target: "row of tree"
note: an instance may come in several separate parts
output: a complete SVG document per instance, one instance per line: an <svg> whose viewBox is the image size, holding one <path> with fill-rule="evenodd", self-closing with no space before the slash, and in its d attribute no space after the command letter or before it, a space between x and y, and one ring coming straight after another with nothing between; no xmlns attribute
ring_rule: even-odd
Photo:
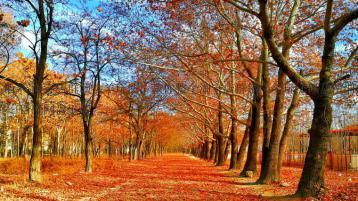
<svg viewBox="0 0 358 201"><path fill-rule="evenodd" d="M119 27L115 30L113 26L120 23L116 17L122 16L124 18L128 16L128 4L109 4L94 8L83 2L81 6L63 1L52 1L40 0L36 1L17 1L2 3L1 26L1 47L2 54L1 63L2 115L1 156L22 156L30 152L29 181L41 181L41 157L46 154L59 155L84 155L86 160L85 172L92 172L92 156L105 152L109 155L127 156L131 159L141 159L148 155L160 153L170 150L179 150L184 141L185 131L178 126L177 116L168 113L162 105L172 94L165 85L153 76L156 72L139 64L135 65L126 58L128 54L124 49L127 45L121 38L136 41L143 37L143 32L135 32ZM16 53L22 47L24 54ZM20 19L15 22L13 14ZM112 11L117 13L114 17ZM127 34L132 34L129 38ZM126 71L125 75L120 75Z"/></svg>
<svg viewBox="0 0 358 201"><path fill-rule="evenodd" d="M214 160L216 165L223 165L230 153L230 169L243 168L241 175L245 176L250 172L261 175L257 182L267 184L281 180L282 159L285 152L288 136L293 130L294 118L301 114L295 112L299 105L311 110L312 123L308 131L310 135L310 142L302 174L296 194L302 196L320 196L324 191L324 177L325 159L328 151L329 135L333 118L333 104L355 105L354 95L356 75L357 44L354 38L358 11L353 2L345 1L269 1L265 0L251 1L214 1L191 1L151 2L151 9L158 15L160 20L140 24L149 36L146 42L155 47L143 49L147 55L155 56L157 60L150 59L146 64L154 69L167 69L169 76L160 78L177 93L177 99L168 104L174 109L187 115L193 122L191 127L193 134L197 139L192 151L203 158ZM262 158L261 171L257 173L259 147L262 147ZM335 52L336 46L341 47ZM262 142L258 141L262 135Z"/></svg>
<svg viewBox="0 0 358 201"><path fill-rule="evenodd" d="M145 77L145 72L138 70L135 75L138 81L129 83L119 82L114 86L108 86L102 91L103 97L98 106L98 114L93 117L94 124L90 131L93 137L93 148L89 155L98 156L105 153L109 156L129 157L129 159L135 159L142 158L146 155L161 153L166 149L178 149L180 143L174 142L177 125L175 119L180 118L158 110L157 106L165 100L166 95L158 95L162 86L158 86L148 73ZM44 98L42 119L44 119L42 130L41 155L62 156L81 156L85 151L85 144L83 138L84 128L81 118L81 106L79 100L68 93L74 93L76 85L64 85L63 89L58 89ZM1 81L1 124L0 157L23 157L31 154L32 148L32 121L33 109L31 104L31 97L17 87L5 81ZM33 60L25 58L22 54L17 54L18 58L9 65L3 75L25 85L30 85L32 82L27 82L34 72L35 65ZM65 75L51 71L47 71L48 78L45 86L61 82ZM144 91L154 91L148 94Z"/></svg>
<svg viewBox="0 0 358 201"><path fill-rule="evenodd" d="M111 144L118 143L122 153L128 153L129 159L139 159L163 149L174 151L190 149L201 157L214 160L216 165L224 165L230 152L230 169L243 168L242 175L261 174L258 183L272 183L280 180L280 173L288 135L294 130L295 112L300 105L311 111L310 142L297 194L303 196L319 196L324 190L324 169L333 115L332 108L335 103L355 105L354 84L357 76L355 72L357 47L354 33L358 12L354 3L349 1L275 1L260 0L256 1L213 0L197 1L145 1L134 3L111 1L100 5L73 3L58 0L16 1L3 4L20 19L14 23L1 16L1 52L3 67L0 74L5 92L22 96L24 100L12 100L5 96L3 130L8 129L9 122L7 116L15 117L14 113L22 115L17 124L32 131L32 143L29 178L35 181L41 181L41 157L46 116L55 112L57 118L54 125L59 126L64 119L61 115L72 117L78 114L81 118L79 124L70 122L70 126L81 125L84 140L82 144L86 161L86 171L91 172L91 154L100 152L100 143L96 140L102 136L121 133L120 137L106 138L108 153L112 153ZM11 59L19 43L29 45L27 51L31 58ZM22 81L11 67L17 63L28 74ZM258 155L261 146L263 156L261 172L257 173ZM56 141L54 147L61 147L60 139ZM30 68L26 69L26 63L31 63ZM64 102L51 106L52 102ZM306 112L301 108L298 112Z"/></svg>

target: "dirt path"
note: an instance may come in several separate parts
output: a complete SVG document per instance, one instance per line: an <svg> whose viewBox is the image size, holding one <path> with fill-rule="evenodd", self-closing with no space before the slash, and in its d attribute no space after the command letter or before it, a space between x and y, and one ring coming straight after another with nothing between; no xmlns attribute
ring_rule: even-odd
<svg viewBox="0 0 358 201"><path fill-rule="evenodd" d="M227 166L217 167L210 163L193 157L188 155L178 154L172 154L160 157L137 161L129 162L110 159L99 159L95 160L93 173L87 174L82 172L83 161L78 160L67 161L57 164L60 168L55 167L56 162L52 161L50 167L44 168L44 182L41 184L35 184L27 182L25 173L19 174L0 174L0 200L107 200L224 200L263 200L260 196L272 196L292 194L295 190L301 169L287 168L283 170L287 177L292 174L288 181L290 187L280 187L278 184L274 185L247 185L251 182L255 182L256 178L238 178L238 172L227 171ZM344 198L345 194L337 196ZM337 173L331 173L332 176Z"/></svg>

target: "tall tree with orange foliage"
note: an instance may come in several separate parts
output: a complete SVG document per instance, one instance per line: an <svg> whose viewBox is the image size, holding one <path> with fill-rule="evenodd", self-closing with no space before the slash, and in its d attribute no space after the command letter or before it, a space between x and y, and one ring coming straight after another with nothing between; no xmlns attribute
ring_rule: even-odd
<svg viewBox="0 0 358 201"><path fill-rule="evenodd" d="M358 11L356 8L350 9L351 2L341 2L334 11L333 1L321 2L316 2L312 5L313 2L307 1L293 1L285 18L278 17L281 12L278 2L262 0L256 2L249 2L225 1L234 7L255 17L260 20L263 36L266 41L273 58L279 67L281 72L286 74L294 84L311 97L314 103L314 112L310 134L310 144L305 163L297 194L303 196L319 196L324 190L324 174L325 158L327 151L328 134L331 126L332 118L332 99L335 93L335 86L340 82L350 77L346 75L333 79L332 73L334 75L335 57L334 52L337 38L344 28L351 25L349 24L358 17ZM318 36L324 38L320 73L318 86L310 80L306 79L295 70L288 57L289 49L306 38L322 29L325 34ZM278 135L274 134L270 141L269 165L267 169L268 173L261 179L264 180L276 177L276 172L277 158L279 139ZM347 68L353 57L349 55L347 61L344 68ZM280 30L284 31L284 37L280 37L275 30ZM350 55L354 55L357 48L353 48ZM288 20L279 24L275 23L280 20ZM306 10L302 5L310 5ZM282 51L279 50L279 44L283 47ZM321 9L323 5L327 10ZM294 24L298 30L293 29ZM272 15L273 11L277 15Z"/></svg>
<svg viewBox="0 0 358 201"><path fill-rule="evenodd" d="M348 78L346 75L333 79L331 75L334 67L334 54L337 37L339 34L349 23L358 18L358 9L354 9L343 13L339 16L337 16L332 27L332 23L333 1L327 1L325 14L323 22L323 26L325 39L323 48L322 63L322 67L320 73L318 86L300 76L287 61L283 53L278 50L277 43L274 41L272 23L268 17L267 8L268 8L267 1L259 1L260 9L258 16L261 21L264 36L272 53L273 57L278 64L280 68L297 86L311 97L314 102L314 113L312 122L312 126L309 132L311 137L303 171L297 191L297 194L304 196L319 196L324 190L324 174L325 160L327 153L327 148L328 138L326 136L330 131L332 120L332 99L334 95L335 85L339 82ZM289 44L290 40L285 42ZM294 45L291 41L290 45ZM293 10L293 13L298 12Z"/></svg>
<svg viewBox="0 0 358 201"><path fill-rule="evenodd" d="M68 90L63 93L79 98L80 106L80 113L82 118L85 142L85 153L86 163L85 168L86 172L92 172L92 163L93 137L91 131L92 121L96 110L101 98L103 75L106 68L117 61L118 55L116 49L114 36L107 32L112 16L97 9L95 15L83 4L83 10L76 10L76 14L70 14L71 18L65 19L60 26L66 28L61 31L75 33L70 36L63 35L59 37L59 44L62 48L53 51L55 57L62 59L58 63L65 69L70 67L74 80Z"/></svg>
<svg viewBox="0 0 358 201"><path fill-rule="evenodd" d="M42 116L42 97L51 88L43 90L43 82L45 78L46 63L48 54L48 44L52 29L54 8L54 3L51 1L38 0L37 5L30 1L15 1L10 5L18 6L26 11L31 15L38 24L33 24L34 28L39 31L39 35L36 35L36 40L31 47L34 55L36 66L33 81L33 88L32 90L25 86L25 85L14 80L1 75L0 78L5 80L19 87L32 97L34 114L33 112L33 140L32 151L29 170L29 181L36 181L40 182L42 180L41 173L41 158ZM19 25L25 27L29 26L30 21L25 19L18 22Z"/></svg>

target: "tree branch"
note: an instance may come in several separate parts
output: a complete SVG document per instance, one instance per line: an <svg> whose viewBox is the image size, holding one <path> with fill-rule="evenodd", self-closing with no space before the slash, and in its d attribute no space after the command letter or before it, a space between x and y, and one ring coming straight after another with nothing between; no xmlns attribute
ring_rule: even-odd
<svg viewBox="0 0 358 201"><path fill-rule="evenodd" d="M17 82L17 81L10 78L6 77L2 75L0 75L0 79L2 79L11 83L20 88L24 91L30 96L33 97L33 94L30 89L27 88L24 84Z"/></svg>

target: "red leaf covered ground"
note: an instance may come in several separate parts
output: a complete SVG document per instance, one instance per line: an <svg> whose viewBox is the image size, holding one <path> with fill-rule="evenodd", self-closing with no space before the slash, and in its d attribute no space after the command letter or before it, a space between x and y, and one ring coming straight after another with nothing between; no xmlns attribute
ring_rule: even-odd
<svg viewBox="0 0 358 201"><path fill-rule="evenodd" d="M281 187L277 184L273 185L249 185L256 179L238 178L238 172L227 171L227 167L216 167L211 163L186 155L173 154L160 157L130 162L111 159L95 159L94 164L94 173L88 174L81 171L84 164L84 160L74 159L52 158L44 159L43 165L44 177L44 182L40 184L29 183L26 181L27 161L19 159L0 161L0 200L127 200L264 200L268 199L277 200L280 196L294 193L301 171L296 168L284 168L283 177L285 182L289 183L290 187ZM322 200L358 200L358 172L336 172L328 171L326 180L328 192Z"/></svg>

